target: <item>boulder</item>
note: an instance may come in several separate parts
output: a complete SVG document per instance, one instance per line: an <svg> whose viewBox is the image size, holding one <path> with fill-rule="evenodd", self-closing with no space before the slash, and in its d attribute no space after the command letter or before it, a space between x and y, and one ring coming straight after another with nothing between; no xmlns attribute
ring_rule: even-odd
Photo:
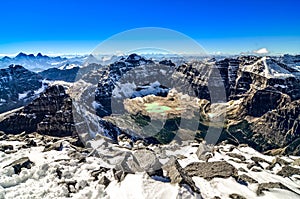
<svg viewBox="0 0 300 199"><path fill-rule="evenodd" d="M256 192L257 196L259 196L263 195L263 191L270 191L270 189L274 189L275 188L280 189L284 189L292 192L298 194L296 195L300 195L298 193L292 190L286 186L279 182L270 182L266 183L263 183L259 184Z"/></svg>
<svg viewBox="0 0 300 199"><path fill-rule="evenodd" d="M153 174L157 171L161 169L162 165L159 161L154 152L150 150L145 149L142 149L134 151L133 155L137 162L140 167L149 174L151 175L153 172Z"/></svg>
<svg viewBox="0 0 300 199"><path fill-rule="evenodd" d="M198 162L192 163L188 165L184 168L185 171L188 175L194 177L192 176L202 177L206 179L211 179L215 177L219 177L224 178L233 177L237 176L237 169L230 164L225 161L220 161L216 162Z"/></svg>
<svg viewBox="0 0 300 199"><path fill-rule="evenodd" d="M25 168L30 169L34 164L28 157L24 157L22 158L21 158L12 162L12 163L4 167L4 168L7 167L12 166L14 169L15 174L19 174L20 173L22 168Z"/></svg>
<svg viewBox="0 0 300 199"><path fill-rule="evenodd" d="M98 183L104 185L106 188L108 186L111 181L105 176L102 176Z"/></svg>
<svg viewBox="0 0 300 199"><path fill-rule="evenodd" d="M245 199L247 198L238 194L234 193L232 194L231 195L230 193L229 198L234 199Z"/></svg>
<svg viewBox="0 0 300 199"><path fill-rule="evenodd" d="M236 158L240 160L241 161L246 161L246 158L242 155L235 153L227 153L227 155L233 158Z"/></svg>
<svg viewBox="0 0 300 199"><path fill-rule="evenodd" d="M295 168L290 166L285 166L276 174L284 177L290 177L294 175L300 175L300 170L299 168Z"/></svg>
<svg viewBox="0 0 300 199"><path fill-rule="evenodd" d="M200 193L200 191L198 187L197 187L189 174L183 169L175 158L171 158L163 167L163 170L166 171L168 177L170 178L171 182L172 183L177 184L175 183L182 184L187 184L194 192L199 193Z"/></svg>
<svg viewBox="0 0 300 199"><path fill-rule="evenodd" d="M251 183L258 183L258 181L252 178L245 174L241 174L243 175L240 175L236 178L239 180L246 181L244 182Z"/></svg>
<svg viewBox="0 0 300 199"><path fill-rule="evenodd" d="M128 152L124 153L124 157L122 161L118 164L116 165L115 169L118 170L122 171L126 173L146 172L150 175L154 175L155 174L160 170L162 165L161 164L153 151L145 149L139 149L133 152L134 153Z"/></svg>
<svg viewBox="0 0 300 199"><path fill-rule="evenodd" d="M212 157L212 150L209 146L204 143L200 143L200 144L196 152L196 154L199 160L205 161L209 161L207 160Z"/></svg>

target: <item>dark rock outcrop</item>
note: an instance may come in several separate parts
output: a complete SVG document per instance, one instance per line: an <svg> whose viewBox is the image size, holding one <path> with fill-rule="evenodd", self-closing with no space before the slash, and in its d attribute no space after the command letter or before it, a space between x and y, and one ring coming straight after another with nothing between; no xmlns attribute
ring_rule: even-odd
<svg viewBox="0 0 300 199"><path fill-rule="evenodd" d="M39 73L37 73L43 77L43 79L52 80L59 80L69 82L74 82L76 79L77 74L79 69L79 67L75 67L70 69L61 70L57 68L51 68L43 71Z"/></svg>
<svg viewBox="0 0 300 199"><path fill-rule="evenodd" d="M243 175L240 175L237 177L238 181L244 181L248 183L258 183L258 181L252 178L245 174L241 174Z"/></svg>
<svg viewBox="0 0 300 199"><path fill-rule="evenodd" d="M300 143L296 141L300 138L300 118L299 120L300 112L300 100L297 100L290 103L283 104L276 109L265 114L260 118L251 124L251 130L255 136L253 138L254 142L255 142L261 146L263 151L279 148L283 148L283 153L292 154L300 154L299 144Z"/></svg>
<svg viewBox="0 0 300 199"><path fill-rule="evenodd" d="M5 69L0 69L0 113L2 113L22 106L31 101L36 97L34 92L42 87L42 77L39 75L26 69L22 66L18 65L11 65Z"/></svg>
<svg viewBox="0 0 300 199"><path fill-rule="evenodd" d="M99 179L99 184L101 184L105 186L106 188L108 186L111 181L105 176L102 176L100 180Z"/></svg>
<svg viewBox="0 0 300 199"><path fill-rule="evenodd" d="M289 188L283 184L278 182L270 182L268 183L263 183L259 184L258 188L256 194L257 192L257 196L259 196L263 195L263 191L270 191L270 189L274 189L275 188L280 189L284 189L292 192L298 195L299 195L298 193Z"/></svg>
<svg viewBox="0 0 300 199"><path fill-rule="evenodd" d="M4 168L7 167L8 167L12 166L14 169L15 174L19 174L20 173L22 168L26 168L29 169L35 164L31 161L30 161L28 157L25 157L21 158L4 167Z"/></svg>
<svg viewBox="0 0 300 199"><path fill-rule="evenodd" d="M197 187L189 174L183 169L175 158L174 159L170 159L163 167L163 171L164 169L167 173L167 176L170 178L171 182L172 183L187 184L194 192L199 193L200 193L200 191L198 187Z"/></svg>
<svg viewBox="0 0 300 199"><path fill-rule="evenodd" d="M278 91L272 88L264 88L266 89L258 90L249 90L249 94L248 95L243 101L240 108L241 111L245 112L240 114L245 115L247 115L255 117L260 117L262 116L269 111L276 109L277 107L291 102L291 100L289 96Z"/></svg>
<svg viewBox="0 0 300 199"><path fill-rule="evenodd" d="M289 166L285 166L276 174L284 177L291 177L293 175L300 175L300 169L298 168L293 167Z"/></svg>
<svg viewBox="0 0 300 199"><path fill-rule="evenodd" d="M53 86L48 88L47 88L45 92L41 94L41 96L23 108L11 114L5 118L0 122L0 129L6 133L17 134L24 132L29 133L34 132L38 132L42 134L56 136L69 136L74 134L75 130L73 122L72 113L72 104L71 100L67 94L62 86Z"/></svg>

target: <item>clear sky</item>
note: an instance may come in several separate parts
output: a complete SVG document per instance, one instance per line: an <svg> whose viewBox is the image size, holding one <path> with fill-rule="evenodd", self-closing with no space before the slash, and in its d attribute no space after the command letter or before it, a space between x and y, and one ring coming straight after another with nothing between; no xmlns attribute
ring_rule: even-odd
<svg viewBox="0 0 300 199"><path fill-rule="evenodd" d="M139 0L120 1L114 0L83 0L41 0L37 1L27 0L11 0L0 2L1 9L0 14L1 23L0 40L0 54L13 54L21 51L29 53L53 53L74 54L89 53L102 41L117 33L130 29L142 27L160 27L172 29L184 33L197 41L210 53L232 53L249 52L262 48L266 48L272 53L300 53L300 1L296 0L247 0L186 0L182 1L176 0Z"/></svg>

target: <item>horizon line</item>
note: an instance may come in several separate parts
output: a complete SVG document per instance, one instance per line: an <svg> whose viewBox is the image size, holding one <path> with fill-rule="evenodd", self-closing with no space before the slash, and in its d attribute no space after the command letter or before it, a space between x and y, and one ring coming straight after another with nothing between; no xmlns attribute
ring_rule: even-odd
<svg viewBox="0 0 300 199"><path fill-rule="evenodd" d="M134 52L128 53L123 53L119 52L117 53L113 53L107 54L109 53L101 54L96 55L98 56L126 56L135 53L139 55L173 55L194 56L204 56L202 57L209 56L259 56L276 56L291 55L293 56L300 55L300 53L271 53L273 52L265 53L245 52L236 53L216 52L209 52L206 54L202 55L190 53L138 53ZM71 53L73 52L65 53L54 53L34 52L34 53L26 51L21 51L17 53L0 53L0 59L1 59L5 57L14 58L21 53L28 55L32 55L37 56L39 53L45 56L54 57L66 57L64 58L73 57L79 57L84 56L95 55L96 54L90 53Z"/></svg>

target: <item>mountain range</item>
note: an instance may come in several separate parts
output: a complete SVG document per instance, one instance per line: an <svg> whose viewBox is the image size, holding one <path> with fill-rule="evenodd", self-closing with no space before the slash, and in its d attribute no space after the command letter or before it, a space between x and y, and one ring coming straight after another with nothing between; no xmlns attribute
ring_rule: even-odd
<svg viewBox="0 0 300 199"><path fill-rule="evenodd" d="M147 192L161 185L163 193L208 198L255 198L263 195L280 198L281 194L286 194L292 198L297 198L300 194L299 190L300 122L300 56L285 55L281 56L243 56L191 59L184 62L165 58L153 59L135 54L113 58L109 63L97 62L74 65L56 65L38 72L27 70L33 66L11 65L0 70L0 139L6 143L0 150L9 157L19 152L26 155L27 148L34 149L40 157L51 156L50 151L69 160L56 160L52 162L48 158L44 158L44 167L31 155L3 165L3 182L0 176L0 185L11 195L11 173L23 176L26 184L31 177L22 171L32 171L38 180L48 179L58 187L63 186L65 190L58 193L63 197L69 197L81 194L84 189L97 189L100 195L116 196L121 193L121 189L129 189L128 183L133 182L145 186L140 190ZM32 60L64 60L64 58L52 58L39 54L35 56L22 54L12 59L25 60L28 65ZM219 189L216 193L213 186L224 186L228 184L232 185L228 193ZM45 174L45 168L50 165L54 168L53 173ZM93 178L86 180L79 174L83 171ZM158 191L154 196L161 197L165 194ZM14 181L16 187L21 187L19 182ZM72 174L72 169L77 173Z"/></svg>

